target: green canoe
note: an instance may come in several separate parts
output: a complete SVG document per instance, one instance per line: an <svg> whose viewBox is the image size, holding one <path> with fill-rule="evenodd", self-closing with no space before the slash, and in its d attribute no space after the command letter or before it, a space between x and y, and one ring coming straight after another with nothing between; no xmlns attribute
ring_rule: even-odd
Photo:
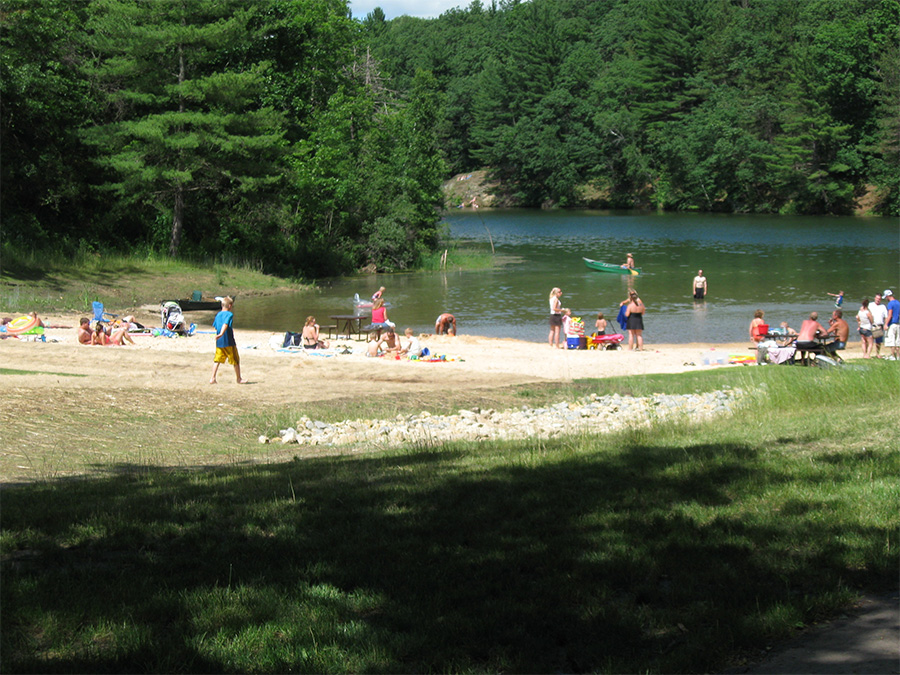
<svg viewBox="0 0 900 675"><path fill-rule="evenodd" d="M586 258L582 258L588 268L598 271L622 275L627 275L638 276L641 272L641 268L626 268L619 265L606 263Z"/></svg>

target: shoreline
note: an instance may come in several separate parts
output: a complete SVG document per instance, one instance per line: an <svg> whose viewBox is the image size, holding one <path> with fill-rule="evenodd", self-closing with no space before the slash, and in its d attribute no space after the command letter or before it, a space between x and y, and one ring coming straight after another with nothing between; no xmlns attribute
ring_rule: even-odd
<svg viewBox="0 0 900 675"><path fill-rule="evenodd" d="M214 387L208 384L214 350L212 326L199 325L194 336L173 338L134 335L135 345L102 347L79 345L74 336L79 314L59 314L42 317L47 326L66 326L45 329L46 342L27 342L10 339L0 341L5 368L34 372L30 375L8 374L9 385L27 389L48 388L66 391L98 388L160 390L176 387L204 396L214 388L218 398L279 404L299 399L298 385L318 399L344 397L355 398L401 391L495 387L545 381L563 382L586 378L623 377L648 374L678 373L711 367L744 367L727 364L729 357L756 358L749 342L664 344L646 343L644 351L554 349L545 344L509 338L493 338L462 334L455 337L421 334L420 343L436 356L443 355L447 359L438 363L365 357L365 341L332 339L332 350L279 351L270 346L284 334L237 327L235 333L243 374L254 386L234 387L233 369L225 363L219 370L219 384ZM862 354L858 345L851 342L844 356L851 359ZM158 317L140 314L136 319L146 325L158 325ZM352 354L335 354L337 347L350 347ZM67 378L59 374L88 376ZM715 363L704 366L704 358Z"/></svg>

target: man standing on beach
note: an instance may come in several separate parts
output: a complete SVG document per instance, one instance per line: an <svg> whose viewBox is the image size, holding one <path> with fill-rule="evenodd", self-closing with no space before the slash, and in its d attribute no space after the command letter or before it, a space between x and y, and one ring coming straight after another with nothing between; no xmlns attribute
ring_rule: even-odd
<svg viewBox="0 0 900 675"><path fill-rule="evenodd" d="M707 292L707 280L705 276L703 276L703 270L700 269L694 279L692 284L693 292L693 296L695 300L703 300Z"/></svg>
<svg viewBox="0 0 900 675"><path fill-rule="evenodd" d="M876 353L875 358L881 358L880 352L882 344L884 343L884 335L887 329L887 323L888 311L886 306L882 302L882 294L877 292L874 296L874 302L868 306L873 318L873 335Z"/></svg>
<svg viewBox="0 0 900 675"><path fill-rule="evenodd" d="M900 302L893 295L892 290L886 289L883 294L887 304L888 315L885 327L885 346L891 350L890 359L895 361L900 360Z"/></svg>
<svg viewBox="0 0 900 675"><path fill-rule="evenodd" d="M221 300L222 310L216 315L213 326L216 331L216 346L213 369L210 384L217 384L216 376L220 364L227 362L234 366L237 384L246 384L247 380L242 379L241 374L239 356L233 332L233 298L226 296Z"/></svg>

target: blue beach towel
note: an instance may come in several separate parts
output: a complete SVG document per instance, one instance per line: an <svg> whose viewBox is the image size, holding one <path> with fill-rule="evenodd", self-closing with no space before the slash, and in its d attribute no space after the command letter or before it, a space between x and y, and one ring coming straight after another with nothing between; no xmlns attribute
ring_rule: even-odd
<svg viewBox="0 0 900 675"><path fill-rule="evenodd" d="M620 326L622 330L626 330L627 321L626 312L627 305L621 305L616 320Z"/></svg>

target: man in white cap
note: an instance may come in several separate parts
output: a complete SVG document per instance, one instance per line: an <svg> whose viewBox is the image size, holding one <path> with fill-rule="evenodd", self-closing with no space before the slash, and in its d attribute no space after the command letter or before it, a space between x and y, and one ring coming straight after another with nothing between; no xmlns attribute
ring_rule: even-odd
<svg viewBox="0 0 900 675"><path fill-rule="evenodd" d="M884 298L887 303L887 318L885 326L885 346L891 350L891 354L888 358L895 361L900 360L900 301L897 300L890 289L886 289L883 294Z"/></svg>
<svg viewBox="0 0 900 675"><path fill-rule="evenodd" d="M881 358L880 350L884 341L884 337L887 327L887 318L888 312L886 307L882 302L882 294L877 292L874 296L874 301L869 306L869 310L873 318L873 334L876 353L875 358ZM876 334L880 331L881 335Z"/></svg>

